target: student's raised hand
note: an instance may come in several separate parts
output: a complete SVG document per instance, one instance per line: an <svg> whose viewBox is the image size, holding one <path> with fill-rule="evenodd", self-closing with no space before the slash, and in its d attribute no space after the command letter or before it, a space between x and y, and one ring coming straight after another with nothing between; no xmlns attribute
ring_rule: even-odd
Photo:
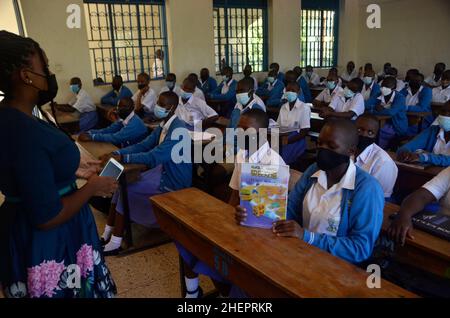
<svg viewBox="0 0 450 318"><path fill-rule="evenodd" d="M413 225L410 217L403 217L400 215L394 220L393 220L388 229L387 232L388 237L398 244L404 245L407 237L410 239L414 239L414 236L412 234L413 229Z"/></svg>
<svg viewBox="0 0 450 318"><path fill-rule="evenodd" d="M92 139L90 135L86 133L81 133L78 137L78 141L84 142L91 141L92 141Z"/></svg>
<svg viewBox="0 0 450 318"><path fill-rule="evenodd" d="M115 178L98 176L97 174L93 174L88 180L87 186L91 187L93 195L94 196L107 197L111 197L118 187L118 182L114 179Z"/></svg>
<svg viewBox="0 0 450 318"><path fill-rule="evenodd" d="M235 219L237 224L240 225L241 225L246 221L247 215L246 209L240 206L236 206L235 213Z"/></svg>
<svg viewBox="0 0 450 318"><path fill-rule="evenodd" d="M304 231L303 229L296 221L292 220L281 220L283 221L278 221L273 223L273 227L272 229L274 234L281 237L294 237L298 238L302 240L303 239Z"/></svg>

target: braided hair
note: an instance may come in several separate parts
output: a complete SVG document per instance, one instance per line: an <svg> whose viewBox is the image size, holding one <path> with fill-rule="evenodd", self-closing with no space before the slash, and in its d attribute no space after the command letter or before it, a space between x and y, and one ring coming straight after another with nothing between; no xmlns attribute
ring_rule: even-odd
<svg viewBox="0 0 450 318"><path fill-rule="evenodd" d="M43 51L38 43L32 39L24 37L5 31L0 31L0 91L2 92L6 99L10 99L14 98L13 93L12 77L14 73L22 68L31 66L30 61L31 56L38 54L43 60ZM49 123L60 129L59 125L57 121L53 104L51 102L51 108L55 123L48 117L47 113L43 111L41 107L38 107L40 112Z"/></svg>

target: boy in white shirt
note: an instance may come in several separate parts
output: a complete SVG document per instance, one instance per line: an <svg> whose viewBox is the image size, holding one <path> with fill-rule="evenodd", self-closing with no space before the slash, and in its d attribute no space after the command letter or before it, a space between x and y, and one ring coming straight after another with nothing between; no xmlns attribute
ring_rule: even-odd
<svg viewBox="0 0 450 318"><path fill-rule="evenodd" d="M339 118L343 118L355 120L356 118L364 113L365 109L364 99L361 93L362 88L364 84L362 80L358 78L355 78L348 83L347 86L341 94L336 94L332 99L330 103L329 107L321 110L320 116L324 118L334 117Z"/></svg>
<svg viewBox="0 0 450 318"><path fill-rule="evenodd" d="M166 86L162 87L159 93L159 95L164 92L171 91L175 93L179 96L180 96L180 88L178 84L176 84L176 79L177 81L176 74L172 73L168 73L165 79Z"/></svg>
<svg viewBox="0 0 450 318"><path fill-rule="evenodd" d="M196 127L202 127L203 130L207 128L219 118L217 112L207 105L205 101L195 97L194 92L196 87L195 82L188 78L184 80L181 89L180 102L175 113L177 117L187 123L188 129L192 130Z"/></svg>
<svg viewBox="0 0 450 318"><path fill-rule="evenodd" d="M346 69L341 75L341 77L343 84L346 84L353 79L357 77L358 77L358 72L355 67L355 63L353 61L349 61L347 64Z"/></svg>
<svg viewBox="0 0 450 318"><path fill-rule="evenodd" d="M154 118L153 110L156 104L157 98L154 90L150 88L150 76L146 73L142 73L138 75L137 81L138 85L138 89L132 98L135 104L135 112L141 117L145 117Z"/></svg>
<svg viewBox="0 0 450 318"><path fill-rule="evenodd" d="M435 103L445 103L450 100L450 70L446 70L442 75L441 80L441 86L440 86L433 88L432 93L432 102Z"/></svg>
<svg viewBox="0 0 450 318"><path fill-rule="evenodd" d="M188 79L195 83L195 90L193 95L198 98L204 101L206 101L205 96L203 91L198 87L199 81L198 75L196 73L192 73L188 75Z"/></svg>
<svg viewBox="0 0 450 318"><path fill-rule="evenodd" d="M437 87L441 85L441 78L446 68L446 67L445 63L437 63L435 66L433 74L428 77L425 79L425 83L431 88L433 88Z"/></svg>
<svg viewBox="0 0 450 318"><path fill-rule="evenodd" d="M339 85L339 78L336 74L332 73L333 74L329 74L325 82L325 84L326 88L317 96L313 102L313 105L317 107L321 107L328 106L331 101L335 95L344 93L343 92L343 88Z"/></svg>
<svg viewBox="0 0 450 318"><path fill-rule="evenodd" d="M318 86L320 83L320 76L316 73L314 71L312 66L310 65L308 65L305 70L305 74L303 76L307 82L309 86Z"/></svg>
<svg viewBox="0 0 450 318"><path fill-rule="evenodd" d="M398 170L397 166L388 153L378 146L375 142L380 128L378 119L374 115L364 114L356 119L356 126L358 130L359 140L355 157L356 157L355 164L377 179L383 190L385 199L389 199L392 195L398 174Z"/></svg>

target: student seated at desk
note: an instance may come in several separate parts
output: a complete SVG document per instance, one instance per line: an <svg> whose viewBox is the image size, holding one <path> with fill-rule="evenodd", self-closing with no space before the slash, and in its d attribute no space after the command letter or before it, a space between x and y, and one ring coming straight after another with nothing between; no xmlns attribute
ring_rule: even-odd
<svg viewBox="0 0 450 318"><path fill-rule="evenodd" d="M195 82L195 90L193 94L196 97L204 101L206 101L205 95L201 89L197 87L197 83L199 83L199 79L197 74L195 73L190 73L187 78L193 82L194 84Z"/></svg>
<svg viewBox="0 0 450 318"><path fill-rule="evenodd" d="M299 85L302 93L304 97L303 102L310 103L312 102L312 95L311 90L307 82L303 76L303 71L301 67L300 66L296 66L293 70L295 73L297 77L296 81Z"/></svg>
<svg viewBox="0 0 450 318"><path fill-rule="evenodd" d="M170 73L166 75L165 82L166 85L162 87L159 93L160 94L164 92L170 91L176 93L179 97L180 95L180 86L176 83L177 79L176 74L172 73Z"/></svg>
<svg viewBox="0 0 450 318"><path fill-rule="evenodd" d="M405 82L399 79L398 78L398 72L397 68L393 67L392 67L387 71L386 76L387 77L393 77L395 78L397 83L396 86L395 90L398 92L402 91L405 87Z"/></svg>
<svg viewBox="0 0 450 318"><path fill-rule="evenodd" d="M157 99L156 95L154 91L150 86L150 76L146 73L142 73L137 76L138 91L134 94L132 98L135 104L135 112L141 117L155 118L153 112Z"/></svg>
<svg viewBox="0 0 450 318"><path fill-rule="evenodd" d="M450 166L450 102L447 102L441 109L438 119L439 125L433 125L423 131L418 136L398 150L397 155L397 160L404 162L418 162L438 166Z"/></svg>
<svg viewBox="0 0 450 318"><path fill-rule="evenodd" d="M340 77L343 83L343 85L345 85L353 79L358 77L358 72L355 67L355 63L353 61L349 61L347 64L345 71L342 73Z"/></svg>
<svg viewBox="0 0 450 318"><path fill-rule="evenodd" d="M285 104L286 100L284 96L286 92L286 87L291 83L300 83L296 80L298 79L297 73L292 70L290 70L285 73L285 79L284 83L285 87L283 91L283 94L280 100L280 105ZM306 103L306 98L300 86L300 90L298 95L298 99L303 102ZM303 80L309 91L309 86L307 85L305 80L303 78Z"/></svg>
<svg viewBox="0 0 450 318"><path fill-rule="evenodd" d="M82 88L82 82L80 78L75 77L70 80L70 90L75 96L69 101L68 106L70 107L64 107L67 105L56 105L56 107L59 111L68 112L78 111L80 113L80 117L79 124L80 132L84 132L95 127L98 121L98 116L95 105L93 101L87 92L87 91Z"/></svg>
<svg viewBox="0 0 450 318"><path fill-rule="evenodd" d="M315 107L319 107L328 106L335 95L339 94L343 94L343 89L339 84L339 79L337 75L335 74L329 74L326 79L325 84L326 88L313 100L313 104Z"/></svg>
<svg viewBox="0 0 450 318"><path fill-rule="evenodd" d="M158 105L154 107L156 117L164 120L158 128L154 130L150 136L140 143L114 152L111 156L123 164L145 164L150 170L142 173L139 181L128 186L128 201L130 205L130 217L132 221L147 227L158 227L152 208L149 197L161 193L179 190L192 186L192 163L175 163L171 157L172 149L182 139L172 139L172 134L177 128L186 129L184 122L174 115L180 99L174 92L163 92L158 99ZM124 209L120 191L116 191L113 197L111 208L102 238L105 244L104 255L116 255L120 250L124 229L124 219L123 215Z"/></svg>
<svg viewBox="0 0 450 318"><path fill-rule="evenodd" d="M244 78L249 78L253 79L254 83L254 90L257 90L258 88L258 82L256 78L252 76L252 66L248 64L244 66L243 72Z"/></svg>
<svg viewBox="0 0 450 318"><path fill-rule="evenodd" d="M297 161L302 154L306 151L306 142L305 138L309 132L310 126L311 108L307 105L299 100L298 96L300 89L299 85L295 82L287 84L285 98L287 102L281 106L277 122L282 127L295 128L299 129L290 133L288 139L288 144L282 147L282 157L286 164L291 164Z"/></svg>
<svg viewBox="0 0 450 318"><path fill-rule="evenodd" d="M223 115L228 117L230 114L233 108L236 103L236 91L237 81L233 79L233 70L230 66L225 66L222 70L223 80L221 84L211 93L207 97L209 99L222 101L226 103L226 107L222 114Z"/></svg>
<svg viewBox="0 0 450 318"><path fill-rule="evenodd" d="M86 133L80 134L78 138L79 141L94 141L111 143L119 147L125 147L141 141L147 136L148 130L141 118L134 113L134 101L130 98L121 99L117 107L116 113L119 119L108 127L103 129L95 130L91 130Z"/></svg>
<svg viewBox="0 0 450 318"><path fill-rule="evenodd" d="M195 89L197 88L195 84L196 82L191 79L193 78L188 78L183 81L181 89L181 94L179 100L179 104L176 110L175 115L186 123L188 129L194 130L194 127L202 127L202 131L207 128L219 118L217 112L207 105L205 101L199 98L194 95Z"/></svg>
<svg viewBox="0 0 450 318"><path fill-rule="evenodd" d="M447 70L442 74L441 79L441 85L432 89L432 102L437 103L444 103L450 100L450 70Z"/></svg>
<svg viewBox="0 0 450 318"><path fill-rule="evenodd" d="M364 100L361 91L364 84L362 80L357 77L349 82L343 92L334 96L331 101L328 108L321 109L320 116L324 118L334 117L339 118L343 118L355 120L359 116L364 113Z"/></svg>
<svg viewBox="0 0 450 318"><path fill-rule="evenodd" d="M307 65L309 66L306 66L305 72L303 75L303 76L310 87L311 86L318 86L320 83L320 76L316 73L314 71L312 66L311 65Z"/></svg>
<svg viewBox="0 0 450 318"><path fill-rule="evenodd" d="M280 107L281 100L283 93L285 87L283 82L276 78L276 70L273 70L268 73L267 79L264 85L260 87L256 90L256 94L261 97L267 97L265 104L268 106L276 107Z"/></svg>
<svg viewBox="0 0 450 318"><path fill-rule="evenodd" d="M362 114L355 122L358 132L359 140L355 156L356 158L355 165L361 168L372 176L376 178L380 184L383 190L385 199L390 199L395 185L398 174L398 169L395 163L387 152L385 151L376 144L376 140L379 129L379 120L374 115L366 114Z"/></svg>
<svg viewBox="0 0 450 318"><path fill-rule="evenodd" d="M240 177L242 163L248 162L257 164L278 165L284 165L283 160L276 151L272 150L265 134L259 134L259 129L267 129L269 124L269 119L266 113L260 109L253 108L242 114L239 120L238 127L246 131L251 128L256 130L257 136L249 136L251 142L245 145L240 145L240 149L236 157L234 171L229 185L233 192L229 203L234 206L239 205L239 199ZM185 279L187 290L186 298L201 298L202 292L199 283L198 275L202 274L210 277L223 296L227 296L229 292L229 284L223 279L219 273L198 259L180 244L175 242L178 250L183 260L183 266L186 274ZM244 79L246 86L248 81Z"/></svg>
<svg viewBox="0 0 450 318"><path fill-rule="evenodd" d="M207 96L216 90L217 86L217 82L214 78L210 77L210 74L208 69L206 68L202 68L200 72L200 79L198 88L200 88L203 92L205 96Z"/></svg>
<svg viewBox="0 0 450 318"><path fill-rule="evenodd" d="M385 63L383 67L383 71L377 74L377 78L378 82L380 82L388 75L389 71L392 66L392 64L388 62L386 63Z"/></svg>
<svg viewBox="0 0 450 318"><path fill-rule="evenodd" d="M380 94L380 87L376 81L375 80L375 73L373 70L369 70L365 72L363 79L364 84L363 87L361 94L363 95L365 103L366 104L369 99L377 99Z"/></svg>
<svg viewBox="0 0 450 318"><path fill-rule="evenodd" d="M120 75L116 75L113 79L112 84L112 90L101 98L101 103L106 105L110 105L117 106L119 101L123 98L132 97L133 95L130 89L124 85L123 84L123 80L121 76Z"/></svg>
<svg viewBox="0 0 450 318"><path fill-rule="evenodd" d="M272 63L269 67L269 71L274 71L275 73L275 78L279 80L280 82L284 82L285 78L285 74L282 72L280 72L280 65L277 63Z"/></svg>
<svg viewBox="0 0 450 318"><path fill-rule="evenodd" d="M437 63L435 66L433 74L426 78L425 81L426 85L431 88L433 88L437 87L441 85L442 76L446 68L446 64L444 63Z"/></svg>
<svg viewBox="0 0 450 318"><path fill-rule="evenodd" d="M379 139L379 144L381 148L388 149L392 144L394 142L400 138L407 135L408 127L408 121L406 113L405 96L395 90L396 84L396 79L388 76L382 82L380 95L376 100L371 99L366 104L367 111L375 115L386 116L390 116L390 118L383 127L381 127Z"/></svg>
<svg viewBox="0 0 450 318"><path fill-rule="evenodd" d="M413 73L408 76L408 87L405 87L401 92L406 98L406 102L407 112L431 112L432 89L423 85L423 75Z"/></svg>
<svg viewBox="0 0 450 318"><path fill-rule="evenodd" d="M361 80L363 80L366 73L367 72L371 71L375 72L373 68L373 67L372 63L367 63L364 65L364 69L363 67L360 67L359 71L358 76ZM376 73L375 74L375 81L378 82L378 79Z"/></svg>

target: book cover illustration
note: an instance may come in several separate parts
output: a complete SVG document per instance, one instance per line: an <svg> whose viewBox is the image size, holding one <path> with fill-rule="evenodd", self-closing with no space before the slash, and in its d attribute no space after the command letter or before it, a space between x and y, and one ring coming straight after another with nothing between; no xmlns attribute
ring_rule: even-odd
<svg viewBox="0 0 450 318"><path fill-rule="evenodd" d="M248 163L242 165L240 188L240 205L247 210L247 220L243 225L252 227L267 228L271 228L273 222L286 219L289 175L289 167L277 165L263 165Z"/></svg>

